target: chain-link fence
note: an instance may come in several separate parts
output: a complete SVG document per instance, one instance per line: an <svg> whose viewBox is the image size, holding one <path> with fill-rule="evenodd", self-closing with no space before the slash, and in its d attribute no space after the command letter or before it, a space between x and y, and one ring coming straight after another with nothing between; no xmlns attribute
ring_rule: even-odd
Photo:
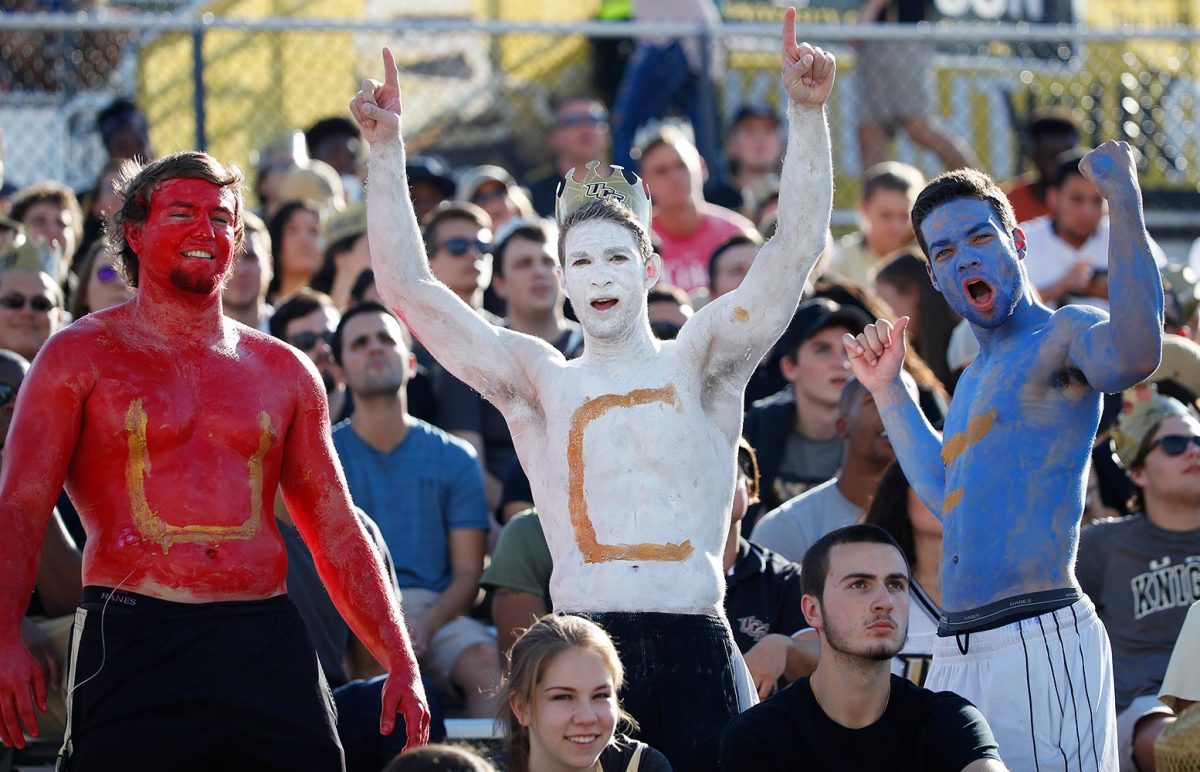
<svg viewBox="0 0 1200 772"><path fill-rule="evenodd" d="M641 35L700 37L689 61L712 96L720 129L743 103L763 104L779 110L784 102L778 79L778 22L725 22L717 26L481 19L466 0L445 0L444 19L399 19L368 0L353 21L344 20L345 4L332 0L301 0L275 15L284 3L233 1L220 8L222 16L111 11L102 16L0 14L0 128L4 133L6 177L16 185L57 177L80 189L88 186L105 159L95 128L95 113L117 95L134 96L149 117L153 147L160 153L194 146L248 166L256 150L325 116L342 115L361 78L380 75L379 49L388 44L396 53L404 96L406 132L411 148L440 154L454 166L487 162L503 165L521 179L551 168L546 138L556 98L587 91L612 99L629 56ZM1022 130L1034 108L1062 104L1079 115L1086 145L1110 138L1127 139L1141 151L1141 176L1152 226L1188 231L1200 225L1200 131L1200 48L1195 27L1106 31L1073 26L999 24L859 25L803 23L801 37L827 47L839 56L838 83L829 109L837 177L837 224L851 222L864 160L864 124L880 129L886 157L910 162L930 175L942 169L947 155L908 116L934 118L927 124L966 147L993 176L1005 180L1028 170Z"/></svg>

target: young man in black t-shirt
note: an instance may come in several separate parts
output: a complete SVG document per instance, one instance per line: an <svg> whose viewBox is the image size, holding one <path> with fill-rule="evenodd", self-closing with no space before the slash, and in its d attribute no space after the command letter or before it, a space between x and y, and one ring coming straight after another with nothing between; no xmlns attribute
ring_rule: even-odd
<svg viewBox="0 0 1200 772"><path fill-rule="evenodd" d="M803 609L808 622L818 631L822 653L815 673L735 718L722 733L721 760L723 770L848 770L852 769L987 772L1005 771L990 728L980 712L966 700L950 692L933 693L889 672L890 660L902 648L907 632L910 571L902 552L889 535L874 525L854 525L828 533L811 547L803 559Z"/></svg>

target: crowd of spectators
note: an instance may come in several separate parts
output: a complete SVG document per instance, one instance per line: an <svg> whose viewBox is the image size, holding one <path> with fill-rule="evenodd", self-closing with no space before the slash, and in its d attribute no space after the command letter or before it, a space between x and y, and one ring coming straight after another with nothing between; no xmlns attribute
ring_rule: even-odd
<svg viewBox="0 0 1200 772"><path fill-rule="evenodd" d="M489 402L445 371L375 294L363 199L366 149L352 120L332 116L260 148L247 197L246 238L223 296L226 315L289 343L311 357L325 384L334 443L360 516L388 563L435 706L435 740L441 714L490 718L503 707L515 734L528 733L526 683L501 685L502 664L524 629L555 606L548 587L552 564L529 487L503 416ZM750 381L726 562L726 613L762 698L821 667L820 649L802 610L801 562L829 533L858 522L878 525L900 545L912 570L909 645L892 663L892 672L920 686L928 663L937 612L941 526L908 488L869 392L853 380L840 339L877 318L911 317L906 382L935 426L943 416L958 376L974 356L969 333L929 282L908 215L924 179L915 168L884 159L863 174L858 231L833 239L791 324ZM694 309L736 287L773 229L783 142L779 114L754 103L736 111L723 146L729 168L712 168L696 142L714 144L713 129L650 114L635 131L622 122L626 147L614 147L608 108L592 95L571 95L558 103L545 143L553 154L551 173L523 181L497 165L452 170L435 155L409 156L408 177L433 275L488 321L544 340L570 358L579 354L583 339L555 274L558 241L553 220L556 182L569 170L626 154L654 197L654 246L664 259L665 281L651 292L650 324L658 338L674 338ZM1169 345L1151 386L1109 400L1097 439L1088 514L1100 520L1083 530L1077 575L1110 630L1121 728L1132 769L1154 770L1155 739L1197 692L1157 700L1171 653L1200 585L1200 345L1194 343L1200 294L1192 267L1169 264L1158 249L1168 293ZM109 156L93 187L78 193L51 179L21 188L3 203L0 238L0 450L22 375L47 339L72 321L135 296L107 249L101 224L113 208L112 182L123 159L153 157L145 116L123 99L101 113L98 127ZM1059 110L1037 114L1028 126L1035 172L1007 187L1028 240L1027 271L1046 304L1105 304L1108 231L1104 200L1078 169L1080 132L1072 114ZM274 514L289 551L288 588L304 617L339 706L341 731L351 769L379 769L399 750L370 737L382 670L336 614L280 498ZM47 579L29 613L29 641L48 641L61 608L58 585ZM47 549L77 555L86 537L64 494ZM642 51L635 68L658 73L676 63L696 77L686 45ZM898 113L897 124L955 156L957 141L920 133L929 127ZM573 629L582 653L612 661L592 630ZM58 686L63 652L47 642L38 651ZM813 710L812 691L790 695L802 711ZM689 110L703 110L684 82Z"/></svg>

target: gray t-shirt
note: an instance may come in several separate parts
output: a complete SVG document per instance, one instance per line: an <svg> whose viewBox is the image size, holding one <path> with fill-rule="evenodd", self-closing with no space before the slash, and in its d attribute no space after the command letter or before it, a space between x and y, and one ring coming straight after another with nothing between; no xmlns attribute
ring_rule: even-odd
<svg viewBox="0 0 1200 772"><path fill-rule="evenodd" d="M833 478L788 501L762 518L753 530L750 540L777 553L788 560L799 563L809 547L824 535L836 529L852 524L863 514L863 510L846 498L837 487L837 478Z"/></svg>
<svg viewBox="0 0 1200 772"><path fill-rule="evenodd" d="M843 439L837 436L821 441L810 439L792 430L788 436L783 457L774 484L774 492L779 502L784 502L834 477L840 468L843 451Z"/></svg>
<svg viewBox="0 0 1200 772"><path fill-rule="evenodd" d="M1173 648L1191 603L1200 599L1200 529L1188 531L1168 531L1155 526L1142 513L1122 518L1100 521L1085 529L1081 534L1076 574L1083 590L1093 601L1110 637L1113 654L1116 707L1119 713L1136 697L1157 694Z"/></svg>

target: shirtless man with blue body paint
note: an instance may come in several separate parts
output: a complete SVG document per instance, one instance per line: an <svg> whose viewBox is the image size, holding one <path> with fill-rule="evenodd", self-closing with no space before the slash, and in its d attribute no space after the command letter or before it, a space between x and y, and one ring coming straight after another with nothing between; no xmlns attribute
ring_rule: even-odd
<svg viewBox="0 0 1200 772"><path fill-rule="evenodd" d="M1025 239L1003 194L984 173L966 170L947 173L932 181L918 197L912 216L918 239L929 258L928 275L953 309L969 321L982 349L957 386L942 437L935 432L899 380L907 317L894 327L881 320L844 340L856 378L871 390L903 469L924 502L943 520L942 617L927 688L961 693L981 709L999 740L1002 759L1013 769L1117 769L1110 643L1090 601L1081 593L1073 571L1090 454L1101 411L1101 395L1133 386L1153 372L1160 358L1163 305L1161 283L1149 247L1132 153L1126 143L1106 142L1083 159L1079 167L1110 203L1112 224L1109 261L1112 313L1073 304L1052 312L1035 298L1024 267Z"/></svg>

